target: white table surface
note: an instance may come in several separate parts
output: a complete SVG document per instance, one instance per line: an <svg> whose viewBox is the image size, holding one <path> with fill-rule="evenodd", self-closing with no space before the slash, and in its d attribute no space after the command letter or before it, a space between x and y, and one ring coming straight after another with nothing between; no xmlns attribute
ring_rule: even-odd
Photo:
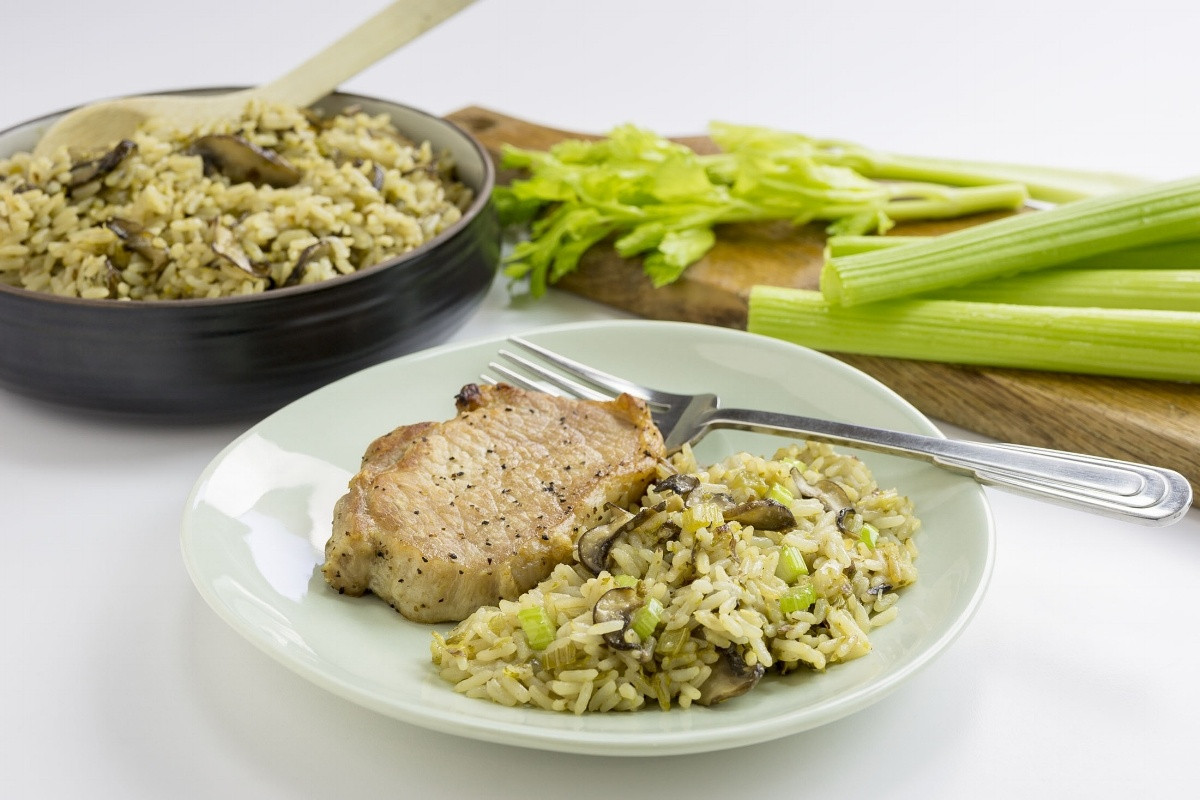
<svg viewBox="0 0 1200 800"><path fill-rule="evenodd" d="M550 754L430 733L359 708L305 682L243 640L206 606L184 572L178 538L182 504L198 473L247 423L182 428L102 421L0 392L0 515L6 565L0 585L0 797L94 798L511 797L567 795L573 798L783 796L923 798L1062 797L1108 798L1194 796L1200 691L1196 614L1200 568L1200 511L1167 529L1147 529L989 491L1000 542L991 590L972 626L943 656L885 700L841 722L773 742L712 755L619 759ZM1174 178L1200 172L1200 105L1195 103L1200 6L1189 0L1124 2L705 2L484 0L345 85L440 113L475 104L570 129L600 132L628 120L668 133L698 132L711 118L774 125L908 152L1073 166ZM8 1L0 50L0 127L101 96L205 85L249 84L274 77L382 6L382 0L210 0L202 4L117 0L85 7L69 0ZM619 316L609 309L556 293L530 309L510 309L501 283L454 339L464 340L566 320Z"/></svg>

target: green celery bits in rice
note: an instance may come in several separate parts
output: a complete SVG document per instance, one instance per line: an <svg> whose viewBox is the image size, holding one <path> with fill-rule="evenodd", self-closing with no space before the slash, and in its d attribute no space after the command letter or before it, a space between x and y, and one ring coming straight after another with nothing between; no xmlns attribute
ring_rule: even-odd
<svg viewBox="0 0 1200 800"><path fill-rule="evenodd" d="M157 300L232 296L321 281L368 267L418 247L460 219L473 197L470 189L454 179L450 157L400 134L385 115L371 115L350 109L330 117L278 104L250 103L241 118L178 131L157 120L146 121L133 136L104 152L74 158L65 149L50 159L20 153L0 161L0 281L31 290L92 299Z"/></svg>
<svg viewBox="0 0 1200 800"><path fill-rule="evenodd" d="M608 522L580 536L575 563L559 565L547 579L515 600L479 609L444 636L434 633L431 656L442 677L459 692L507 705L529 705L556 711L583 712L715 704L749 691L767 672L784 673L803 667L816 670L869 653L869 633L897 617L898 590L916 581L914 536L920 524L907 497L879 487L863 462L821 443L803 443L780 449L771 460L741 453L702 469L687 448L666 464L635 509L611 508Z"/></svg>

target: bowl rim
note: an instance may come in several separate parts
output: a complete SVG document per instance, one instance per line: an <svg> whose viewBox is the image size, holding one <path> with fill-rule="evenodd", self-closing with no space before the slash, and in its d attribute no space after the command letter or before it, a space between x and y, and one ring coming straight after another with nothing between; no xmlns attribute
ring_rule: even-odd
<svg viewBox="0 0 1200 800"><path fill-rule="evenodd" d="M74 297L32 290L0 282L0 295L6 294L26 302L72 305L95 309L152 309L159 313L165 308L216 308L309 294L365 279L381 270L401 266L434 250L472 224L492 202L491 196L497 180L496 166L483 144L457 123L428 111L383 98L350 92L334 91L318 102L330 97L344 98L350 102L363 101L388 105L445 126L460 134L478 156L483 167L481 186L459 220L414 249L349 274L340 275L315 283L280 288L257 293L210 298L188 298L146 301L124 301L105 298L97 299ZM83 106L76 106L45 114L0 129L1 138L19 129L54 119ZM220 87L198 87L142 93L147 95L168 94L212 94L237 91L248 87L224 86Z"/></svg>

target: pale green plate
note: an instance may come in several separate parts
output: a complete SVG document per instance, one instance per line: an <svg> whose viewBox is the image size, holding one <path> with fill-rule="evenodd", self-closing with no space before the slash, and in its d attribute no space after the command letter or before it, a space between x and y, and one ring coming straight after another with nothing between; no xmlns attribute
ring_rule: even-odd
<svg viewBox="0 0 1200 800"><path fill-rule="evenodd" d="M751 693L716 707L576 716L529 709L511 709L456 694L434 673L429 653L431 627L408 622L376 597L349 598L330 590L318 573L334 506L369 441L401 424L453 417L455 394L464 383L476 381L503 342L498 339L429 350L376 366L322 388L265 419L228 446L204 471L189 497L182 524L182 548L190 575L208 604L241 634L292 670L346 699L409 723L454 734L513 745L589 754L656 755L724 749L776 738L831 722L877 701L945 649L962 632L983 597L993 563L994 529L984 494L975 482L917 461L859 452L884 486L894 486L913 498L924 526L918 535L920 579L902 593L899 619L874 634L872 654L821 673L803 672L765 678ZM798 413L937 435L937 429L913 407L876 381L830 357L778 341L723 328L667 322L617 321L559 326L528 333L529 338L601 368L673 392L718 392L725 405ZM696 449L705 461L740 449L769 456L784 440L753 434L717 431Z"/></svg>

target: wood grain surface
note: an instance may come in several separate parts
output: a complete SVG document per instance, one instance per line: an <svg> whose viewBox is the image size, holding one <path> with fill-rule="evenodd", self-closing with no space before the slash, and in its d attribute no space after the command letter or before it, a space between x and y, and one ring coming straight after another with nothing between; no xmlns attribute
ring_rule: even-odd
<svg viewBox="0 0 1200 800"><path fill-rule="evenodd" d="M1200 385L954 365L833 353L837 357L880 380L930 416L1000 440L1146 462L1179 470L1200 492ZM798 227L782 223L722 225L715 247L676 283L656 290L642 274L639 261L621 258L609 246L596 246L584 256L578 269L555 286L647 318L698 322L745 329L749 289L757 284L816 288L825 236L817 225ZM447 116L473 135L496 157L502 144L543 150L563 138L592 138L514 118L483 108L468 107ZM895 233L935 233L993 218L982 214L966 220L896 226ZM712 151L712 143L702 137L678 137L700 152ZM501 172L502 182L512 177Z"/></svg>

